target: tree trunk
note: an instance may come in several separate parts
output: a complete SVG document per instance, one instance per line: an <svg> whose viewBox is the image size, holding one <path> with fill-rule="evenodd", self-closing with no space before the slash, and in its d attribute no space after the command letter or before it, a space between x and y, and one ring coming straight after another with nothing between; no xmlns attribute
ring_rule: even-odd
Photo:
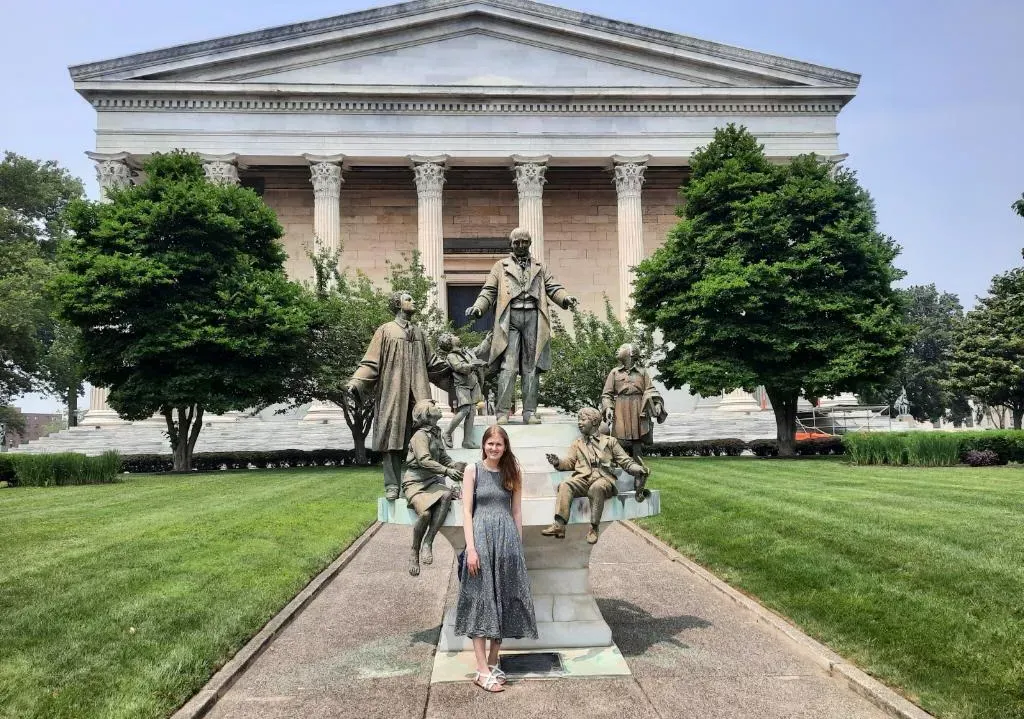
<svg viewBox="0 0 1024 719"><path fill-rule="evenodd" d="M68 412L68 427L77 427L78 425L77 415L78 403L78 387L71 387L66 390L66 404Z"/></svg>
<svg viewBox="0 0 1024 719"><path fill-rule="evenodd" d="M765 389L771 402L777 425L777 438L780 457L790 457L795 456L796 411L799 394L794 391L790 392L777 388L767 387Z"/></svg>
<svg viewBox="0 0 1024 719"><path fill-rule="evenodd" d="M172 452L173 464L172 472L190 472L192 468L192 458L194 447L203 424L202 419L204 411L202 407L197 405L186 407L177 407L177 420L173 419L175 408L166 407L161 410L168 427L168 435Z"/></svg>
<svg viewBox="0 0 1024 719"><path fill-rule="evenodd" d="M1012 417L1013 427L1016 431L1022 429L1022 419L1024 419L1024 406L1012 408Z"/></svg>
<svg viewBox="0 0 1024 719"><path fill-rule="evenodd" d="M362 406L356 406L354 400L348 397L341 404L345 420L350 430L353 439L354 447L355 462L360 465L369 464L365 442L370 430L374 412L373 404L366 404Z"/></svg>

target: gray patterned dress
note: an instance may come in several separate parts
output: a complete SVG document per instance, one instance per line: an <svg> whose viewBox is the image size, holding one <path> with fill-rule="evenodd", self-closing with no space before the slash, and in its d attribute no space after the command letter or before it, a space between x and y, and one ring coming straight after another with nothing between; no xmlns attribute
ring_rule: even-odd
<svg viewBox="0 0 1024 719"><path fill-rule="evenodd" d="M479 461L476 465L476 503L473 520L473 536L480 563L480 571L473 577L465 570L460 588L456 617L455 634L495 639L537 637L535 614L521 541L510 507L511 495L502 485L500 472L489 470Z"/></svg>

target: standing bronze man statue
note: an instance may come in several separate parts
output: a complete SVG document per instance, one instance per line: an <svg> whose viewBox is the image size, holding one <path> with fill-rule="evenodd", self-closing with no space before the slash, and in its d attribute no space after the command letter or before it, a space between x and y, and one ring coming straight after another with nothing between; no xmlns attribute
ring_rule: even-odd
<svg viewBox="0 0 1024 719"><path fill-rule="evenodd" d="M497 424L506 424L510 413L516 377L522 375L523 423L540 424L536 412L538 401L539 373L550 369L550 347L551 325L548 302L553 302L564 309L574 309L578 302L548 272L542 263L532 258L529 251L532 241L528 230L517 228L510 233L511 255L495 263L475 303L466 310L466 316L476 319L493 308L496 315L488 364L500 367L496 393Z"/></svg>
<svg viewBox="0 0 1024 719"><path fill-rule="evenodd" d="M395 313L395 319L382 325L377 329L363 358L346 387L356 405L374 398L375 406L372 449L383 454L385 493L388 500L397 499L399 495L402 467L409 441L413 431L412 410L417 401L432 399L427 366L431 351L423 330L410 321L417 309L411 295L406 292L394 292L389 298L389 310Z"/></svg>

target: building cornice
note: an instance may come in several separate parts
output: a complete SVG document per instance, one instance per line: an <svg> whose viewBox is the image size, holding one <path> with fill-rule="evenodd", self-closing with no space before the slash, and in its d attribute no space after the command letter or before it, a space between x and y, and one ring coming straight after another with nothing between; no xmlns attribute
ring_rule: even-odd
<svg viewBox="0 0 1024 719"><path fill-rule="evenodd" d="M94 82L76 82L76 87L97 111L112 112L120 111L175 112L181 111L405 114L409 113L508 114L568 114L613 113L646 114L680 113L691 114L837 114L854 94L843 88L652 88L492 87L292 85L245 83L184 83L136 81Z"/></svg>

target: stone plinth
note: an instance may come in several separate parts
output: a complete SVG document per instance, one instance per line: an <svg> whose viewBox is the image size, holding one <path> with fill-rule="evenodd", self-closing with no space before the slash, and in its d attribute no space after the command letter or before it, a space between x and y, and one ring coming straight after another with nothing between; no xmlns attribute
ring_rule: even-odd
<svg viewBox="0 0 1024 719"><path fill-rule="evenodd" d="M521 464L524 486L523 509L524 549L538 626L539 639L509 640L502 643L503 650L523 650L613 647L611 633L590 590L589 566L592 547L584 541L590 525L589 503L586 497L577 498L572 505L565 540L546 537L539 532L553 521L557 484L571 473L554 471L544 458L546 453L565 454L570 443L579 433L574 423L557 422L543 425L505 425L512 447ZM632 477L622 474L619 479L619 494L606 502L601 525L605 527L613 521L657 515L660 511L660 494L656 489L644 503L635 501ZM471 639L454 633L455 609L450 607L444 618L438 652L472 651ZM462 501L455 501L440 531L458 553L465 548ZM415 512L401 499L391 502L381 497L378 501L378 519L383 522L412 525L416 518ZM450 452L453 458L469 462L479 461L481 451L457 449ZM485 425L475 428L476 441L480 441Z"/></svg>

